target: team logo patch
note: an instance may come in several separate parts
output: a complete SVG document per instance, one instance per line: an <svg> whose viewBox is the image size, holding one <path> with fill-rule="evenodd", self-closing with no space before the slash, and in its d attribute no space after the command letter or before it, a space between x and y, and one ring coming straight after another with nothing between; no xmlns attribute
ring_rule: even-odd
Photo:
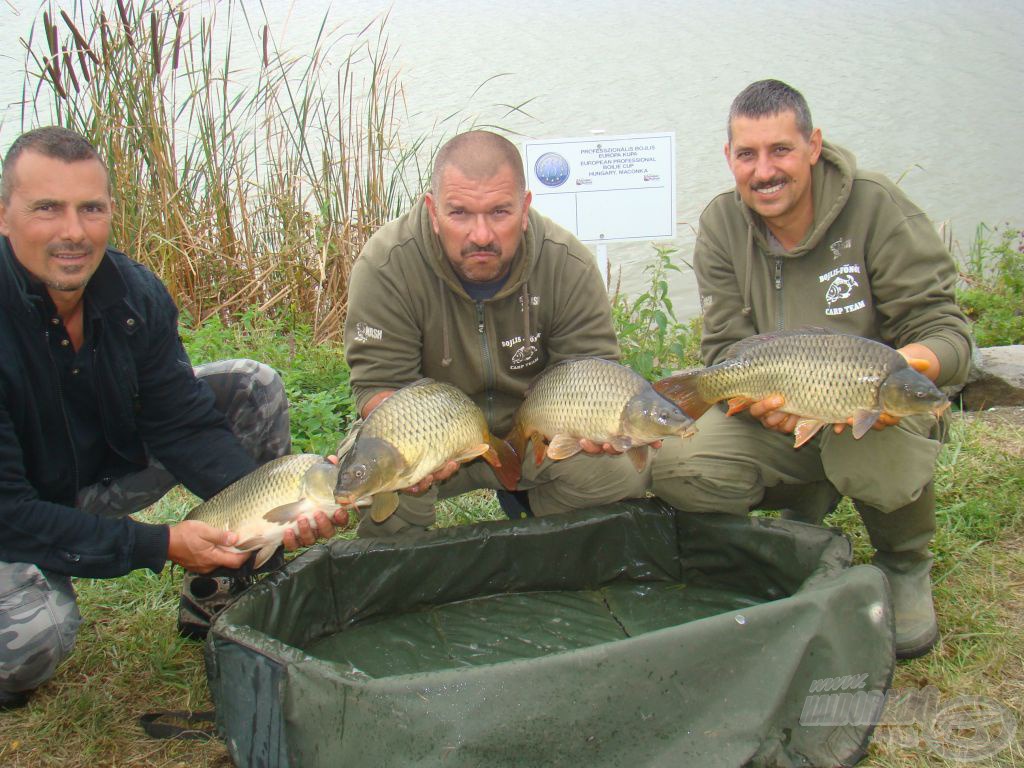
<svg viewBox="0 0 1024 768"><path fill-rule="evenodd" d="M500 341L502 347L508 350L513 350L509 364L509 370L516 371L521 370L541 361L540 349L538 345L541 333L531 335L528 340L518 336Z"/></svg>
<svg viewBox="0 0 1024 768"><path fill-rule="evenodd" d="M356 322L355 329L354 341L362 343L369 341L380 341L383 337L383 330L370 326L363 322Z"/></svg>
<svg viewBox="0 0 1024 768"><path fill-rule="evenodd" d="M861 286L859 278L862 274L862 266L858 264L845 264L818 276L819 284L828 286L825 290L825 300L827 305L825 309L825 315L831 317L856 312L866 308L867 304L865 299L857 299L855 295Z"/></svg>

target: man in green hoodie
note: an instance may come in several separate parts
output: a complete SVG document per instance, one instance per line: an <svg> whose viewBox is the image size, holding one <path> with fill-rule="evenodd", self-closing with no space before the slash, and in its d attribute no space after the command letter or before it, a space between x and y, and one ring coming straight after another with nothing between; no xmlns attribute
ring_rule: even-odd
<svg viewBox="0 0 1024 768"><path fill-rule="evenodd" d="M735 98L730 111L725 155L736 182L735 189L712 200L701 216L694 258L703 312L702 358L707 366L723 360L734 343L756 334L814 326L874 339L894 347L940 386L964 383L972 349L967 322L954 301L955 264L926 216L886 176L858 170L850 152L823 141L801 93L776 79L752 83ZM727 418L721 408L712 408L698 422L694 439L666 441L652 468L652 491L682 510L744 513L755 507L788 509L785 516L818 523L843 494L853 499L876 551L873 562L887 574L894 599L897 657L910 658L929 652L939 637L931 595L929 543L935 531L934 462L940 447L940 425L929 415L897 419L884 414L873 430L858 441L840 424L795 451L792 434L798 417L782 412L783 396L773 396L752 405L747 413Z"/></svg>
<svg viewBox="0 0 1024 768"><path fill-rule="evenodd" d="M493 434L504 437L511 429L513 415L530 383L543 371L561 360L578 356L619 357L606 290L592 253L567 231L530 208L521 157L513 143L489 131L469 131L452 138L436 155L429 191L406 214L382 227L368 242L352 269L345 333L345 351L358 412L364 417L397 388L425 377L455 384L481 407ZM610 446L584 445L585 453L560 461L524 462L517 498L502 502L510 516L554 514L645 495L646 478ZM434 522L434 502L478 488L501 488L490 466L479 460L460 467L452 461L405 493L395 514L378 524L365 515L358 526L361 537L424 529Z"/></svg>

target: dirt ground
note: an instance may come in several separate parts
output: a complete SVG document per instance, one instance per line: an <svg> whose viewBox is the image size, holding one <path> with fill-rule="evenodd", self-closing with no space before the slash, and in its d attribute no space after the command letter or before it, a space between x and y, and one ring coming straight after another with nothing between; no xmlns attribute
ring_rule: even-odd
<svg viewBox="0 0 1024 768"><path fill-rule="evenodd" d="M987 422L1008 424L1014 426L1024 428L1024 406L999 406L980 411L964 411L960 412L963 417L970 419L979 419Z"/></svg>

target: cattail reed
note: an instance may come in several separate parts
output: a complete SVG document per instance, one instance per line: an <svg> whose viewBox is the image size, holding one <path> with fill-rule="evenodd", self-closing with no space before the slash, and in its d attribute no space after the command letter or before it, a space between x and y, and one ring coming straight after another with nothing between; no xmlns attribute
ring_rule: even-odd
<svg viewBox="0 0 1024 768"><path fill-rule="evenodd" d="M348 270L365 241L380 225L401 211L422 186L416 156L423 139L404 147L398 135L402 90L393 72L382 21L353 33L328 29L325 17L311 52L282 52L267 24L256 26L252 35L224 27L215 10L200 16L158 0L116 0L114 16L105 15L103 0L83 0L61 15L72 41L62 46L49 11L42 15L41 45L29 46L27 76L40 81L50 96L51 118L43 117L43 99L37 99L38 123L57 122L86 134L105 156L117 198L112 243L156 270L178 302L184 322L199 323L211 317L232 318L252 309L307 324L319 340L340 336L346 305ZM352 45L336 71L327 71L326 51L335 56L342 37ZM239 55L244 46L250 55L245 69Z"/></svg>

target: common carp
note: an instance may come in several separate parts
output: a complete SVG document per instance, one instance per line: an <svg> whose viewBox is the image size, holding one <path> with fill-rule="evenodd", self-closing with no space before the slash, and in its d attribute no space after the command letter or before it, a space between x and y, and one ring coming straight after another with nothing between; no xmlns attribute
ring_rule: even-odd
<svg viewBox="0 0 1024 768"><path fill-rule="evenodd" d="M540 465L545 454L553 460L562 460L579 452L581 438L600 444L608 443L618 450L626 452L639 472L646 464L649 444L670 435L689 436L693 430L693 420L674 404L656 392L648 381L628 367L602 358L588 357L561 361L548 369L532 382L514 417L514 425L508 439L518 454L523 457L528 442L532 442L536 464Z"/></svg>
<svg viewBox="0 0 1024 768"><path fill-rule="evenodd" d="M929 412L938 416L949 404L947 398L926 376L914 369L900 353L885 344L853 335L810 328L754 336L736 343L725 360L710 367L679 373L656 382L654 388L681 406L691 417L698 418L714 403L728 399L731 415L770 395L782 395L786 401L780 410L801 417L795 431L795 448L805 444L826 424L853 422L852 433L858 440L874 425L883 411L897 417Z"/></svg>
<svg viewBox="0 0 1024 768"><path fill-rule="evenodd" d="M340 505L352 505L372 496L370 515L375 522L385 521L399 505L398 491L412 486L450 461L465 462L481 457L491 465L502 485L514 491L520 476L520 461L506 442L491 435L484 416L477 405L459 389L449 384L425 378L401 388L378 405L364 420L349 447L341 457L334 497Z"/></svg>
<svg viewBox="0 0 1024 768"><path fill-rule="evenodd" d="M239 552L257 550L254 568L260 567L280 547L285 530L296 530L300 519L305 516L312 522L312 516L319 509L331 516L339 508L333 492L338 474L338 466L315 454L299 454L279 457L261 466L190 511L185 519L200 521L219 529L234 531L239 537L234 549Z"/></svg>

